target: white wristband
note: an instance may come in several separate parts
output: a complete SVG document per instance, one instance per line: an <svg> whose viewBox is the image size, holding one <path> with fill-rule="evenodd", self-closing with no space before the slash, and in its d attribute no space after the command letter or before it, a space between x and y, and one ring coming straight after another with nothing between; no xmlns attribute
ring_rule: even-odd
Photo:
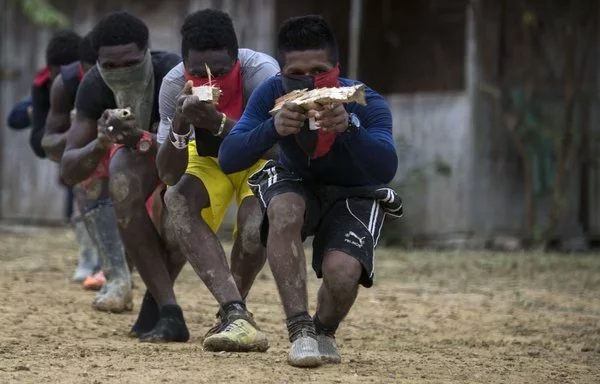
<svg viewBox="0 0 600 384"><path fill-rule="evenodd" d="M172 123L172 119L169 118L170 128L170 132L169 138L171 143L175 148L180 150L184 149L188 146L189 136L193 133L193 128L190 123L189 130L186 134L181 135L174 132Z"/></svg>

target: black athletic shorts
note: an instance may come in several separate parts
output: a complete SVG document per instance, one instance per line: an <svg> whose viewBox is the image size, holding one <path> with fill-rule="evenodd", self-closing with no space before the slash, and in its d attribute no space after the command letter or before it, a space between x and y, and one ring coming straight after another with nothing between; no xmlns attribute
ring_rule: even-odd
<svg viewBox="0 0 600 384"><path fill-rule="evenodd" d="M321 265L326 252L334 250L341 251L351 256L361 263L363 270L360 282L364 287L372 287L374 274L374 254L386 213L399 218L402 214L402 201L393 190L384 186L354 187L342 187L319 184L305 180L272 160L265 164L263 168L251 176L248 182L250 187L261 204L263 212L263 221L261 227L261 242L266 246L269 228L267 208L271 200L276 196L284 193L293 192L303 197L306 207L302 236L303 241L309 236L314 236L312 266L318 278L322 277Z"/></svg>

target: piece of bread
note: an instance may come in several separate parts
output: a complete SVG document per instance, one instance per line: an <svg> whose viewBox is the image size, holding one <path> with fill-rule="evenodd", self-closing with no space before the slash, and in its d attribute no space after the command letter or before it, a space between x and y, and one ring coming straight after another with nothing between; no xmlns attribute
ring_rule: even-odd
<svg viewBox="0 0 600 384"><path fill-rule="evenodd" d="M307 110L313 108L315 104L326 105L334 103L350 103L355 102L366 106L365 91L365 87L362 83L347 87L327 88L317 88L309 91L308 89L296 90L280 97L275 102L275 106L268 112L272 115L275 115L285 103L292 103L300 106Z"/></svg>
<svg viewBox="0 0 600 384"><path fill-rule="evenodd" d="M192 94L198 97L200 101L207 102L213 104L218 104L219 98L221 94L221 90L217 87L206 85L204 86L192 87Z"/></svg>
<svg viewBox="0 0 600 384"><path fill-rule="evenodd" d="M206 72L208 76L208 85L205 85L196 87L192 87L192 94L198 97L200 101L209 103L214 104L218 104L219 98L222 92L219 87L212 86L212 74L209 66L205 63Z"/></svg>

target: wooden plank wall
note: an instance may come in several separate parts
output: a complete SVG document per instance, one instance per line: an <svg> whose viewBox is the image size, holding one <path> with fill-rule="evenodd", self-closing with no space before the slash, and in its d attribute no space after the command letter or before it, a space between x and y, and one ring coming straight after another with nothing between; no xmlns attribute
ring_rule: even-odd
<svg viewBox="0 0 600 384"><path fill-rule="evenodd" d="M28 95L32 79L37 70L44 66L44 51L52 31L32 25L22 14L15 0L1 0L0 21L1 26L0 53L0 218L5 219L35 221L62 220L65 201L65 190L58 185L58 173L56 164L36 158L28 144L29 130L18 132L6 128L6 117L12 106L19 100ZM150 27L152 48L180 52L179 30L184 18L189 12L208 7L223 9L231 14L237 30L240 46L256 49L273 54L274 42L274 0L237 1L233 0L126 0L118 1L112 0L77 2L65 0L52 0L53 4L66 13L73 24L73 29L82 35L88 32L99 18L110 11L127 10L139 15Z"/></svg>

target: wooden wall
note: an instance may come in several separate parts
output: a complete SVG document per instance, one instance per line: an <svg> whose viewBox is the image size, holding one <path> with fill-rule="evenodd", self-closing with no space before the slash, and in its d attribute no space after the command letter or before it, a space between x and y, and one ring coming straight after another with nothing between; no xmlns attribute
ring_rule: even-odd
<svg viewBox="0 0 600 384"><path fill-rule="evenodd" d="M35 157L28 144L29 130L18 132L6 128L6 116L15 103L28 95L34 74L44 65L44 51L52 31L32 25L22 14L15 0L0 0L0 26L1 30L0 51L0 218L13 220L42 221L62 220L65 201L65 190L58 185L58 166L47 160L41 160ZM180 52L179 29L185 16L192 11L208 7L223 9L232 15L241 46L260 50L269 53L273 53L274 25L274 0L237 1L233 0L120 0L86 1L52 0L53 4L68 15L75 31L82 35L86 34L100 17L109 12L117 10L128 10L140 16L150 27L152 48Z"/></svg>

